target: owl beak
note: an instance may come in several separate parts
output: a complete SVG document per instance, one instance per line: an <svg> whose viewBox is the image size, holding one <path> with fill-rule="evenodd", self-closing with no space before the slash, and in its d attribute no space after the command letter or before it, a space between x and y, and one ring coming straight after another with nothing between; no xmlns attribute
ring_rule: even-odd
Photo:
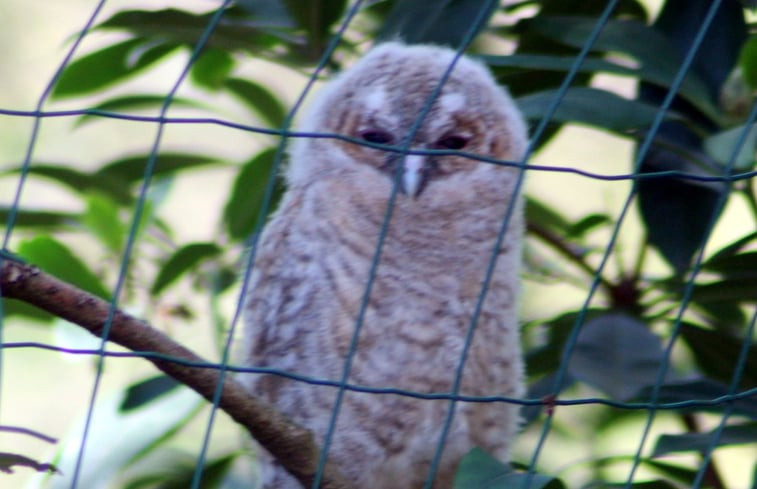
<svg viewBox="0 0 757 489"><path fill-rule="evenodd" d="M411 197L416 198L422 191L425 186L427 175L426 160L423 156L417 155L408 155L404 158L401 187L404 193Z"/></svg>

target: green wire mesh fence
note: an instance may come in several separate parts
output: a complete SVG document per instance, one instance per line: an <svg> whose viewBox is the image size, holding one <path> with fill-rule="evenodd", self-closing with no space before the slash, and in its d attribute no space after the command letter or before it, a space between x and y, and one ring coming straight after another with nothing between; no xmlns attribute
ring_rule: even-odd
<svg viewBox="0 0 757 489"><path fill-rule="evenodd" d="M16 333L16 321L50 324L52 320L9 298L0 302L3 427L12 436L49 435L38 420L7 417L8 406L22 403L6 385L17 377L15 358L31 353L94 358L94 373L82 419L49 463L10 448L0 470L52 472L31 481L32 487L157 487L160 480L190 487L235 487L247 478L237 465L251 459L237 439L232 450L218 454L218 407L224 408L224 378L232 372L270 373L331 388L338 394L311 486L319 487L345 392L356 391L449 401L448 415L440 430L426 486L430 488L459 402L513 402L523 405L524 425L511 469L476 453L459 469L494 477L513 472L519 475L500 487L746 487L757 484L754 444L757 440L757 359L753 350L757 289L757 205L753 185L757 128L757 49L747 1L666 1L654 17L637 1L577 2L349 2L218 2L212 7L141 10L101 0L75 36L32 110L16 106L0 107L0 118L5 124L30 123L22 157L1 163L11 191L0 200L5 226L2 255L4 296L10 297L10 263L27 263L109 301L97 347L81 348L64 340L39 342ZM242 367L234 362L233 349L247 279L241 279L254 262L258 236L282 192L279 170L289 138L343 136L297 132L291 128L304 100L321 76L335 71L379 38L444 44L481 58L512 92L529 122L531 141L523 162L475 159L522 168L515 192L525 192L528 233L524 333L530 390L524 399L461 396L455 389L438 395L349 384L351 361L379 261L391 205L377 245L350 351L337 379L309 378L274 369ZM193 399L185 410L109 462L98 457L99 441L121 431L117 415L107 428L95 420L107 401L101 390L108 365L142 359L204 368L219 380L204 393L212 409ZM211 189L226 198L218 228L201 242L175 243L170 224L156 211L181 173L205 168L224 170L233 159L222 151L211 154L170 149L167 133L183 127L201 127L218 135L266 140L235 172L230 191ZM195 320L193 306L180 303L161 315L159 307L172 302L168 292L183 282L190 300L207 297L210 309L202 318L216 363L145 350L125 352L111 348L119 308L141 306L149 323ZM119 157L93 170L46 163L36 155L44 148L44 126L63 119L78 127L106 121L150 127L149 148L142 154ZM607 172L600 153L582 168L541 159L567 122L592 126L634 143L627 172ZM547 174L611 185L620 202L611 214L594 209L576 219L522 186ZM289 111L264 83L240 74L251 57L292 68L286 75L304 80ZM149 410L178 388L161 377L124 381L120 414ZM39 209L28 188L38 178L69 188L86 210ZM171 476L144 463L193 422L201 434L183 447L192 460L175 458ZM110 92L140 74L156 77L161 63L181 64L161 93ZM528 293L552 295L556 283L574 288L572 298L545 315L528 305ZM582 461L570 454L572 447L620 435L633 439L633 450L585 450ZM621 97L596 81L599 73L636 80L635 91ZM460 379L468 346L495 261L493 256L455 378ZM250 108L255 125L222 115L229 102ZM102 248L102 266L75 248ZM50 372L49 402L58 402L55 384L66 382ZM717 453L736 448L735 463L724 466ZM69 239L72 233L94 236L95 244ZM500 241L508 229L509 212L500 228Z"/></svg>

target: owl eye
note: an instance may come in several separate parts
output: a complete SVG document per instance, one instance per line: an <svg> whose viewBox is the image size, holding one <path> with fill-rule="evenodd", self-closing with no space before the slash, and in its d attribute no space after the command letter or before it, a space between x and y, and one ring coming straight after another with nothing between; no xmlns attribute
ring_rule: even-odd
<svg viewBox="0 0 757 489"><path fill-rule="evenodd" d="M456 135L447 135L441 138L436 142L435 146L442 149L457 150L464 148L468 143L468 138L460 135Z"/></svg>
<svg viewBox="0 0 757 489"><path fill-rule="evenodd" d="M372 129L374 130L364 130L359 133L360 138L368 142L379 144L388 144L392 142L394 138L391 134L385 131Z"/></svg>

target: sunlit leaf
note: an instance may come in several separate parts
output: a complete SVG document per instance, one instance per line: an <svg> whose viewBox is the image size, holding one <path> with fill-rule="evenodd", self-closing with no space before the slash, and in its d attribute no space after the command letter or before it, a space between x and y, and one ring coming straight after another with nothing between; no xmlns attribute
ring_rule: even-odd
<svg viewBox="0 0 757 489"><path fill-rule="evenodd" d="M93 193L87 196L87 206L82 218L84 223L94 235L98 237L103 244L113 253L121 253L126 233L125 227L120 219L119 212L119 208L116 202L100 193Z"/></svg>
<svg viewBox="0 0 757 489"><path fill-rule="evenodd" d="M234 59L229 52L218 49L210 49L204 50L191 67L189 73L191 80L201 86L214 90L222 86L231 73L235 64Z"/></svg>
<svg viewBox="0 0 757 489"><path fill-rule="evenodd" d="M135 48L145 41L138 39L129 39L94 52L78 59L68 65L57 82L52 93L52 97L78 96L97 91L122 80L134 72L127 62L129 56Z"/></svg>
<svg viewBox="0 0 757 489"><path fill-rule="evenodd" d="M126 389L124 398L119 408L120 412L125 412L139 408L179 388L182 384L167 375L159 375L133 384Z"/></svg>
<svg viewBox="0 0 757 489"><path fill-rule="evenodd" d="M224 219L230 236L235 239L246 239L254 230L260 216L263 199L273 168L275 149L269 149L260 153L242 167L235 180L230 197L224 208ZM283 192L283 182L279 179L276 184L270 209L274 209Z"/></svg>
<svg viewBox="0 0 757 489"><path fill-rule="evenodd" d="M60 242L48 236L38 236L31 239L20 242L17 248L17 254L31 264L56 277L104 299L110 300L110 293L97 276L67 247Z"/></svg>

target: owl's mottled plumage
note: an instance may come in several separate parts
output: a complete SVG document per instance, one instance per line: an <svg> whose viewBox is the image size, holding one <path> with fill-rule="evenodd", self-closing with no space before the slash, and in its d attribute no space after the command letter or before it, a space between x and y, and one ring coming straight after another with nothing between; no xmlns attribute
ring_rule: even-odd
<svg viewBox="0 0 757 489"><path fill-rule="evenodd" d="M458 156L401 156L335 138L299 138L294 142L287 175L288 189L277 212L262 234L250 281L246 306L244 351L248 365L272 367L317 378L340 380L398 166L403 163L396 200L349 378L350 384L436 393L449 392L499 229L509 206L516 206L502 246L464 370L461 394L521 397L523 372L517 320L518 276L523 223L520 198L513 195L518 170ZM455 55L450 49L387 43L374 48L362 60L322 89L299 130L343 135L379 143L401 145ZM447 400L424 400L393 394L346 392L328 457L355 486L376 489L423 487L449 405ZM503 160L520 161L527 143L525 124L511 99L483 66L465 57L460 58L411 144L412 149L457 149ZM450 488L456 464L472 447L479 446L506 461L517 428L518 408L511 403L458 403L434 488ZM320 443L325 435L338 391L332 387L309 385L277 376L248 374L249 389L313 431ZM266 487L280 489L300 487L281 467L269 465L265 471Z"/></svg>

